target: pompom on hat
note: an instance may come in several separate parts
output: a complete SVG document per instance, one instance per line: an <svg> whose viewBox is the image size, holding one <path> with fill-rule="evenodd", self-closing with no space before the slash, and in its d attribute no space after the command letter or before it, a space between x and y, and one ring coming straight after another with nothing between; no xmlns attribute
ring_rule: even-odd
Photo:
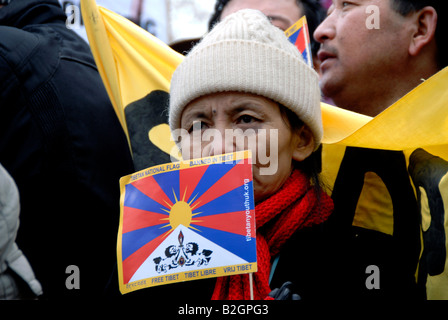
<svg viewBox="0 0 448 320"><path fill-rule="evenodd" d="M180 128L182 112L189 103L198 98L209 94L229 91L244 92L260 95L277 102L295 112L298 116L312 131L315 142L315 150L320 144L323 133L320 104L321 95L318 80L318 74L306 64L297 48L291 43L280 29L272 25L266 16L258 10L244 9L230 15L218 24L193 48L174 72L171 82L170 96L169 123L171 130Z"/></svg>

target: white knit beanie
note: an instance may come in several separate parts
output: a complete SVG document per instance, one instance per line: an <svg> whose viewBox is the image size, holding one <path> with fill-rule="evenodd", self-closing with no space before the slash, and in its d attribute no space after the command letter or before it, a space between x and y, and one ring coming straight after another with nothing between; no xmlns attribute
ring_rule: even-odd
<svg viewBox="0 0 448 320"><path fill-rule="evenodd" d="M320 104L321 97L317 73L306 64L297 48L291 43L280 29L272 25L265 15L259 11L250 9L244 9L230 15L212 29L189 53L175 71L171 80L169 122L171 130L180 128L182 112L187 105L195 99L208 94L231 91L244 92L255 94L269 98L292 110L312 130L315 141L315 150L320 144L323 133Z"/></svg>

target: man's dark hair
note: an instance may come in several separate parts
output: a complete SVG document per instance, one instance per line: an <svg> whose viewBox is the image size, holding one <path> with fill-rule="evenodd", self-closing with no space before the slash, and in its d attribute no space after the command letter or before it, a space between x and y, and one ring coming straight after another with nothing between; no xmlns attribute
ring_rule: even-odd
<svg viewBox="0 0 448 320"><path fill-rule="evenodd" d="M321 4L319 0L296 0L297 5L302 8L307 19L310 34L311 46L311 50L313 54L316 54L319 48L320 44L313 38L313 34L318 25L322 22L326 15L326 11ZM208 26L208 30L210 31L216 23L220 21L221 14L225 6L232 0L216 0L214 11L209 21Z"/></svg>
<svg viewBox="0 0 448 320"><path fill-rule="evenodd" d="M448 13L448 1L440 0L391 0L391 4L393 9L401 15L406 16L423 8L427 6L431 6L436 10L438 17L436 31L435 36L438 49L438 63L440 70L448 65L448 53L447 46L443 38L446 34L448 30L448 20L446 16Z"/></svg>

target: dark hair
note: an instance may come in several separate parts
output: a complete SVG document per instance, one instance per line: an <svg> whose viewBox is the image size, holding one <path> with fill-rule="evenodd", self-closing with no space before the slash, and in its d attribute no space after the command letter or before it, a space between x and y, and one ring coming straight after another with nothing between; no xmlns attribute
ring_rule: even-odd
<svg viewBox="0 0 448 320"><path fill-rule="evenodd" d="M439 68L441 69L448 66L448 53L447 46L443 38L448 30L448 19L446 16L448 13L448 2L441 0L390 0L392 8L397 12L403 16L406 16L423 8L427 6L431 6L436 10L438 17L436 30L435 37L437 45L438 51L437 56Z"/></svg>
<svg viewBox="0 0 448 320"><path fill-rule="evenodd" d="M313 34L318 25L322 22L326 15L326 11L321 4L319 0L296 0L297 5L302 8L307 19L310 34L311 46L311 50L314 55L316 54L319 48L320 44L313 38ZM232 0L217 0L215 4L214 12L210 18L208 25L209 32L214 26L214 25L220 21L221 14L225 6Z"/></svg>

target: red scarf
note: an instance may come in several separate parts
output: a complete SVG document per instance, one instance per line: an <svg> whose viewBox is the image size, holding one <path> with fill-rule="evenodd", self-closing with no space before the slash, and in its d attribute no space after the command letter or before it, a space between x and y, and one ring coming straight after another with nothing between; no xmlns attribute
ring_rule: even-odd
<svg viewBox="0 0 448 320"><path fill-rule="evenodd" d="M319 201L315 190L311 185L307 176L299 170L294 171L279 191L255 207L257 232L256 236L257 246L257 260L258 270L253 276L254 300L262 300L266 298L271 290L269 286L270 260L279 253L283 244L299 229L324 222L333 210L333 203L331 199L325 192L321 190ZM249 274L243 274L218 278L212 298L214 300L250 300Z"/></svg>

